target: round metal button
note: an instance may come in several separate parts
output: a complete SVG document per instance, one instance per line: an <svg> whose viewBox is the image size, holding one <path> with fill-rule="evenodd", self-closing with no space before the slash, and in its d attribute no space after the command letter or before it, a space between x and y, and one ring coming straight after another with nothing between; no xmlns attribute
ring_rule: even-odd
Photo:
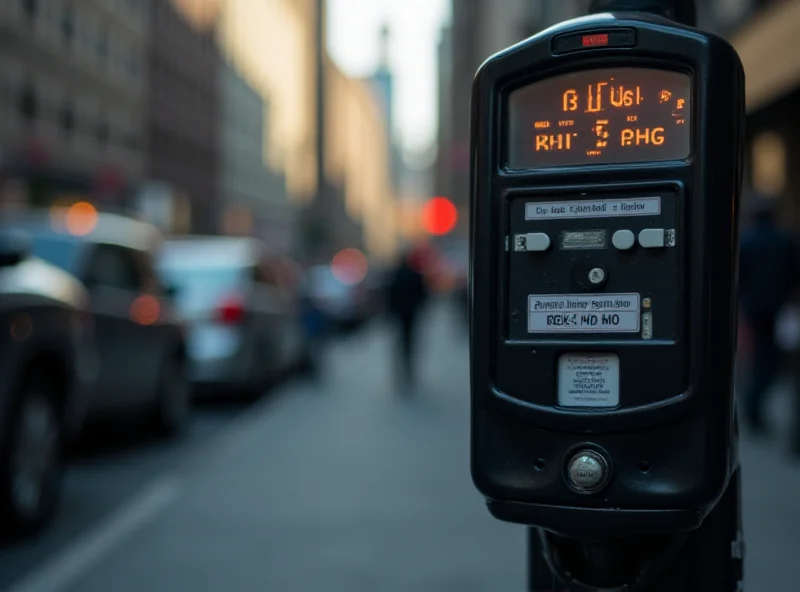
<svg viewBox="0 0 800 592"><path fill-rule="evenodd" d="M589 279L592 284L596 285L600 284L604 282L606 278L606 274L605 270L599 267L597 267L590 270L589 275Z"/></svg>
<svg viewBox="0 0 800 592"><path fill-rule="evenodd" d="M577 453L569 460L567 475L571 486L577 491L583 493L590 493L595 492L602 488L608 480L610 471L608 463L604 457L599 453L593 450L585 450Z"/></svg>

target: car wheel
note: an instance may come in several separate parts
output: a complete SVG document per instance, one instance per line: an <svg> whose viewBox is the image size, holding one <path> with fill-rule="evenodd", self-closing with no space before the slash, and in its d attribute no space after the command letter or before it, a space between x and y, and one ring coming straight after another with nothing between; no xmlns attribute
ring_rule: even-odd
<svg viewBox="0 0 800 592"><path fill-rule="evenodd" d="M192 404L191 389L184 362L181 358L177 357L166 361L162 367L159 383L155 414L155 427L160 435L171 438L181 436L187 429L190 421Z"/></svg>
<svg viewBox="0 0 800 592"><path fill-rule="evenodd" d="M0 514L4 515L0 523L0 529L6 535L23 535L32 534L48 525L55 515L60 497L63 466L62 425L58 406L59 394L57 385L44 377L35 377L24 382L13 405L0 461Z"/></svg>

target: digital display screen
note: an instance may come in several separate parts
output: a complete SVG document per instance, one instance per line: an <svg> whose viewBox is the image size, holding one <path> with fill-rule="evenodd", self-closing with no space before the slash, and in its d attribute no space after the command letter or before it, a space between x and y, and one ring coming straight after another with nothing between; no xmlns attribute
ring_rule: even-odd
<svg viewBox="0 0 800 592"><path fill-rule="evenodd" d="M552 77L511 92L508 99L507 168L524 169L556 166L613 163L617 164L685 159L691 152L691 79L689 75L665 70L627 67L621 68L588 70Z"/></svg>

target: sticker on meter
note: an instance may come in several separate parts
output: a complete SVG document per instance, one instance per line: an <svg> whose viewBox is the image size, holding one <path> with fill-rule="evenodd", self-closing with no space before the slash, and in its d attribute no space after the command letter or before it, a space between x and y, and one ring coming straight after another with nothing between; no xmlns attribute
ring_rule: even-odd
<svg viewBox="0 0 800 592"><path fill-rule="evenodd" d="M563 407L616 407L619 403L619 357L615 354L567 354L560 356L558 363L558 404Z"/></svg>
<svg viewBox="0 0 800 592"><path fill-rule="evenodd" d="M635 293L625 294L597 294L529 295L528 333L638 333L640 329L640 295Z"/></svg>

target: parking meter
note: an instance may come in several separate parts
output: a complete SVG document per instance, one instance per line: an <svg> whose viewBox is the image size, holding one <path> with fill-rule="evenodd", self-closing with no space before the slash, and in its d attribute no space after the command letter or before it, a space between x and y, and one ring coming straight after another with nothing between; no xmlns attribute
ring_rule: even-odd
<svg viewBox="0 0 800 592"><path fill-rule="evenodd" d="M744 74L736 51L724 39L652 14L619 12L591 15L559 24L488 59L480 68L473 86L471 210L471 458L473 479L495 518L535 526L576 540L695 530L721 497L735 468L733 378L736 336L738 212L742 170Z"/></svg>

